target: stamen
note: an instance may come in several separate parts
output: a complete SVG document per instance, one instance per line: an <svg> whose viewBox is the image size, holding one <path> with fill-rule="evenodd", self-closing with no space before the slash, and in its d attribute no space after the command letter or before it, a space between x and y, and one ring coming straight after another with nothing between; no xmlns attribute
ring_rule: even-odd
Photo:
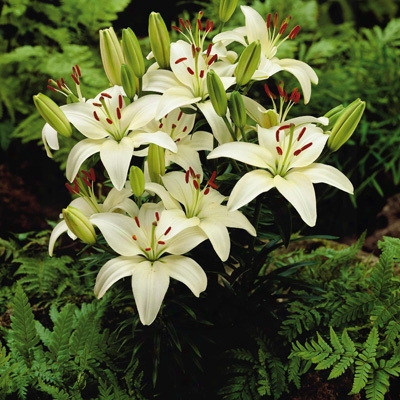
<svg viewBox="0 0 400 400"><path fill-rule="evenodd" d="M276 95L270 90L267 84L264 84L264 90L267 95L272 99L276 99Z"/></svg>
<svg viewBox="0 0 400 400"><path fill-rule="evenodd" d="M113 97L107 93L104 92L100 94L102 95L102 96L110 99Z"/></svg>
<svg viewBox="0 0 400 400"><path fill-rule="evenodd" d="M193 185L196 190L199 190L199 182L198 184L197 180L193 180Z"/></svg>
<svg viewBox="0 0 400 400"><path fill-rule="evenodd" d="M170 227L172 226L168 227L164 233L164 236L168 235L168 234L171 230L172 228Z"/></svg>
<svg viewBox="0 0 400 400"><path fill-rule="evenodd" d="M175 61L175 64L178 64L182 62L187 60L187 57L183 57L178 59Z"/></svg>
<svg viewBox="0 0 400 400"><path fill-rule="evenodd" d="M189 67L187 67L187 72L188 70L189 74L194 75L194 71Z"/></svg>
<svg viewBox="0 0 400 400"><path fill-rule="evenodd" d="M204 70L201 70L199 76L201 78L205 77L204 76Z"/></svg>
<svg viewBox="0 0 400 400"><path fill-rule="evenodd" d="M282 147L277 146L276 148L278 155L282 155L283 153L282 149L280 148Z"/></svg>
<svg viewBox="0 0 400 400"><path fill-rule="evenodd" d="M207 64L210 66L212 64L217 60L218 56L217 54L214 54L209 60Z"/></svg>
<svg viewBox="0 0 400 400"><path fill-rule="evenodd" d="M119 100L118 98L119 102L119 108L122 109L123 107L123 96L121 95L119 95Z"/></svg>
<svg viewBox="0 0 400 400"><path fill-rule="evenodd" d="M218 172L214 171L213 172L208 182L207 181L207 185L208 185L214 189L218 189L218 187L215 182L215 180L217 173Z"/></svg>
<svg viewBox="0 0 400 400"><path fill-rule="evenodd" d="M137 216L135 216L134 219L136 223L136 224L140 229L140 222Z"/></svg>
<svg viewBox="0 0 400 400"><path fill-rule="evenodd" d="M116 111L118 120L122 119L121 118L121 112L120 108L117 108Z"/></svg>
<svg viewBox="0 0 400 400"><path fill-rule="evenodd" d="M165 241L158 240L160 241L156 242L161 245L165 245Z"/></svg>
<svg viewBox="0 0 400 400"><path fill-rule="evenodd" d="M303 127L299 134L297 138L297 141L301 141L300 140L304 134L306 130L306 127Z"/></svg>
<svg viewBox="0 0 400 400"><path fill-rule="evenodd" d="M189 180L189 176L190 172L189 169L188 169L185 174L185 181L188 185Z"/></svg>
<svg viewBox="0 0 400 400"><path fill-rule="evenodd" d="M136 241L137 240L137 236L136 235L132 235L132 239Z"/></svg>
<svg viewBox="0 0 400 400"><path fill-rule="evenodd" d="M209 57L212 49L212 43L210 43L207 48L206 55L206 57Z"/></svg>
<svg viewBox="0 0 400 400"><path fill-rule="evenodd" d="M113 124L113 122L110 118L106 118L107 123L111 125Z"/></svg>
<svg viewBox="0 0 400 400"><path fill-rule="evenodd" d="M159 221L160 220L159 213L157 212L155 212L156 221Z"/></svg>
<svg viewBox="0 0 400 400"><path fill-rule="evenodd" d="M312 142L310 142L308 143L301 148L296 150L293 154L294 156L298 156L300 153L308 148L312 145Z"/></svg>
<svg viewBox="0 0 400 400"><path fill-rule="evenodd" d="M182 112L181 110L177 118L177 121L181 121L180 120L183 114L183 110Z"/></svg>
<svg viewBox="0 0 400 400"><path fill-rule="evenodd" d="M93 111L93 115L96 120L99 121L100 121L100 119L97 114L96 111Z"/></svg>
<svg viewBox="0 0 400 400"><path fill-rule="evenodd" d="M146 247L148 248L145 248L146 253L147 252L151 251L151 247Z"/></svg>
<svg viewBox="0 0 400 400"><path fill-rule="evenodd" d="M204 191L204 195L206 195L210 192L210 188L208 186Z"/></svg>
<svg viewBox="0 0 400 400"><path fill-rule="evenodd" d="M272 15L270 12L267 16L266 23L267 29L269 29L271 25L271 19Z"/></svg>
<svg viewBox="0 0 400 400"><path fill-rule="evenodd" d="M197 21L197 23L199 31L203 31L203 27L201 22L199 18Z"/></svg>
<svg viewBox="0 0 400 400"><path fill-rule="evenodd" d="M294 27L291 31L288 36L289 39L294 39L296 37L300 30L300 26L298 25Z"/></svg>
<svg viewBox="0 0 400 400"><path fill-rule="evenodd" d="M76 71L78 76L81 77L82 76L81 73L80 69L78 65L78 64L75 65L75 69Z"/></svg>

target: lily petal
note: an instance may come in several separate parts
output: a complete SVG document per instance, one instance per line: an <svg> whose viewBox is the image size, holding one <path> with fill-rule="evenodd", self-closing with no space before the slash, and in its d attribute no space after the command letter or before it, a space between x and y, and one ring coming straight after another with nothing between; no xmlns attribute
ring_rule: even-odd
<svg viewBox="0 0 400 400"><path fill-rule="evenodd" d="M245 174L237 183L233 189L229 198L227 205L229 211L234 211L247 204L255 198L260 194L266 192L275 186L274 178L272 176L268 171L262 170L255 170Z"/></svg>
<svg viewBox="0 0 400 400"><path fill-rule="evenodd" d="M50 236L48 250L50 256L52 257L53 255L54 247L57 240L64 232L67 232L68 228L66 222L62 219L54 228Z"/></svg>
<svg viewBox="0 0 400 400"><path fill-rule="evenodd" d="M66 177L71 183L75 178L83 162L88 158L94 154L100 151L101 147L103 143L106 139L98 140L88 139L84 139L76 144L71 150L68 156L66 164Z"/></svg>
<svg viewBox="0 0 400 400"><path fill-rule="evenodd" d="M146 260L143 261L134 268L132 275L132 289L140 319L143 325L150 325L155 319L159 311L166 292L168 288L170 279L168 271L163 262L158 261L152 262Z"/></svg>
<svg viewBox="0 0 400 400"><path fill-rule="evenodd" d="M201 222L199 227L204 231L218 256L222 261L226 261L229 255L230 249L230 239L228 231L226 227L222 224L217 224L215 221L204 219Z"/></svg>
<svg viewBox="0 0 400 400"><path fill-rule="evenodd" d="M100 157L103 164L108 173L112 183L117 190L121 190L124 186L127 179L128 171L133 153L134 145L132 139L128 137L124 137L120 142L113 140L105 140L102 145L100 151Z"/></svg>
<svg viewBox="0 0 400 400"><path fill-rule="evenodd" d="M280 193L291 203L305 223L311 227L315 225L317 216L316 207L316 198L313 185L309 178L304 174L292 170L288 172L284 178L278 175L274 177L275 186Z"/></svg>
<svg viewBox="0 0 400 400"><path fill-rule="evenodd" d="M197 262L190 258L182 256L176 255L170 255L163 258L163 267L167 267L170 277L179 281L185 284L192 292L195 296L199 297L200 293L206 289L207 285L207 277L204 271Z"/></svg>

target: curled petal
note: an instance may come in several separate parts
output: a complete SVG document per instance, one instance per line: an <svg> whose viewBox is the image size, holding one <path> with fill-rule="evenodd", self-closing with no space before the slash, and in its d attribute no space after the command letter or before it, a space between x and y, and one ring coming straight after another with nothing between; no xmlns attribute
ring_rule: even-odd
<svg viewBox="0 0 400 400"><path fill-rule="evenodd" d="M55 243L57 240L63 233L68 231L68 228L65 221L63 220L56 225L52 231L49 241L49 245L48 249L50 257L51 256L53 256L54 247Z"/></svg>

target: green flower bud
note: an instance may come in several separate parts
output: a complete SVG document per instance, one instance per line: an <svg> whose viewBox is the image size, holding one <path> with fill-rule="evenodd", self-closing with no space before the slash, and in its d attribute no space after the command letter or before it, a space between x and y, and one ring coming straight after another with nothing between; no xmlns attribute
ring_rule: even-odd
<svg viewBox="0 0 400 400"><path fill-rule="evenodd" d="M206 80L208 93L212 104L217 114L221 117L225 117L227 112L227 108L228 104L227 97L222 81L214 70L210 70L207 74Z"/></svg>
<svg viewBox="0 0 400 400"><path fill-rule="evenodd" d="M114 29L111 27L107 29L103 29L99 31L100 43L100 49L101 57L104 69L107 77L112 85L121 85L121 66L124 62L123 52L119 41L115 33Z"/></svg>
<svg viewBox="0 0 400 400"><path fill-rule="evenodd" d="M261 45L259 41L254 41L248 46L244 49L240 57L237 65L235 71L236 81L239 86L243 86L247 84L250 80L254 73L258 67L260 61L261 53Z"/></svg>
<svg viewBox="0 0 400 400"><path fill-rule="evenodd" d="M136 76L140 78L144 75L145 71L145 66L144 59L140 45L138 40L135 34L131 28L127 28L122 30L122 48L123 52L126 62L133 71Z"/></svg>
<svg viewBox="0 0 400 400"><path fill-rule="evenodd" d="M344 109L343 105L340 105L335 107L326 113L324 116L325 117L329 119L329 121L328 125L316 124L325 131L331 131L331 130L339 117L340 117L341 113Z"/></svg>
<svg viewBox="0 0 400 400"><path fill-rule="evenodd" d="M131 188L133 193L136 197L140 197L143 193L145 188L145 178L142 169L136 166L131 166L129 174L129 179Z"/></svg>
<svg viewBox="0 0 400 400"><path fill-rule="evenodd" d="M359 100L361 99L357 99L350 104L341 111L333 126L328 139L327 145L330 149L333 152L337 151L351 136L360 122L362 116L366 106L366 102Z"/></svg>
<svg viewBox="0 0 400 400"><path fill-rule="evenodd" d="M260 124L262 127L267 129L272 127L274 126L278 126L279 124L279 116L276 112L275 110L269 110L265 113L263 113L262 118L262 124Z"/></svg>
<svg viewBox="0 0 400 400"><path fill-rule="evenodd" d="M132 100L134 97L136 93L136 77L134 73L130 67L126 64L122 64L121 67L121 80L122 86L128 98Z"/></svg>
<svg viewBox="0 0 400 400"><path fill-rule="evenodd" d="M238 2L238 0L220 0L219 9L219 18L222 23L226 22L230 19L234 12L237 6Z"/></svg>
<svg viewBox="0 0 400 400"><path fill-rule="evenodd" d="M159 13L153 12L149 15L149 21L148 28L150 44L152 51L156 61L161 69L169 69L170 65L170 39L169 32L166 26L164 21Z"/></svg>
<svg viewBox="0 0 400 400"><path fill-rule="evenodd" d="M242 95L237 91L233 91L230 96L228 104L231 118L237 127L242 129L245 127L247 119L246 109L243 100Z"/></svg>
<svg viewBox="0 0 400 400"><path fill-rule="evenodd" d="M96 234L94 228L92 224L86 216L78 209L69 205L68 207L62 210L63 216L68 228L70 229L72 233L78 237L83 242L91 245L96 243Z"/></svg>
<svg viewBox="0 0 400 400"><path fill-rule="evenodd" d="M161 176L165 174L165 149L155 144L150 143L148 151L148 158L147 156L149 176L152 182L161 183Z"/></svg>
<svg viewBox="0 0 400 400"><path fill-rule="evenodd" d="M52 99L45 95L41 93L33 96L33 100L36 107L38 111L45 121L60 134L66 137L70 137L72 134L72 128L70 123L62 110Z"/></svg>

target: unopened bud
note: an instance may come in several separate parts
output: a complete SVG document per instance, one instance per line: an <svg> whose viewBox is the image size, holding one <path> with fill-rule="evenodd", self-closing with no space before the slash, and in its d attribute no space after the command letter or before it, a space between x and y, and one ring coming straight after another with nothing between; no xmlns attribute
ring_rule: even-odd
<svg viewBox="0 0 400 400"><path fill-rule="evenodd" d="M338 119L340 117L341 113L344 109L343 105L338 105L326 113L325 113L324 117L328 118L330 120L329 121L328 125L326 125L318 124L318 126L322 128L325 131L331 131L334 125Z"/></svg>
<svg viewBox="0 0 400 400"><path fill-rule="evenodd" d="M123 52L126 62L133 71L136 77L140 78L144 75L145 71L145 66L144 59L140 45L138 40L135 34L131 28L127 28L122 30L122 48Z"/></svg>
<svg viewBox="0 0 400 400"><path fill-rule="evenodd" d="M241 128L241 129L245 127L247 118L246 110L242 96L238 91L233 91L230 96L228 104L230 113L230 117L237 127Z"/></svg>
<svg viewBox="0 0 400 400"><path fill-rule="evenodd" d="M148 28L150 44L154 57L156 61L161 69L169 69L170 65L170 39L169 32L167 28L163 19L160 14L156 12L152 12L149 16L149 21Z"/></svg>
<svg viewBox="0 0 400 400"><path fill-rule="evenodd" d="M350 104L341 111L339 116L335 122L329 135L329 138L327 144L331 151L335 152L349 139L357 127L360 121L366 106L366 102L359 100L361 99L357 99Z"/></svg>
<svg viewBox="0 0 400 400"><path fill-rule="evenodd" d="M142 169L136 166L131 166L129 174L129 179L131 188L133 193L136 197L140 197L143 193L145 188L145 178Z"/></svg>
<svg viewBox="0 0 400 400"><path fill-rule="evenodd" d="M226 22L230 19L234 12L237 6L238 2L238 0L220 0L219 9L219 18L222 23Z"/></svg>
<svg viewBox="0 0 400 400"><path fill-rule="evenodd" d="M147 157L149 175L152 182L161 183L161 178L165 173L165 149L155 144L151 143L150 142L148 152L148 159Z"/></svg>
<svg viewBox="0 0 400 400"><path fill-rule="evenodd" d="M33 96L33 100L36 107L38 111L45 121L53 128L59 133L63 136L68 137L72 136L72 129L71 125L66 116L60 107L50 98L42 93Z"/></svg>
<svg viewBox="0 0 400 400"><path fill-rule="evenodd" d="M122 64L121 67L121 80L122 86L128 98L132 100L134 97L136 93L136 77L134 73L130 67L126 64Z"/></svg>
<svg viewBox="0 0 400 400"><path fill-rule="evenodd" d="M110 28L99 30L100 45L100 49L101 57L104 69L107 77L112 85L121 85L121 66L124 62L123 52L119 41L114 30L111 26Z"/></svg>
<svg viewBox="0 0 400 400"><path fill-rule="evenodd" d="M208 93L212 104L217 115L221 117L225 117L227 112L227 108L228 104L227 97L222 81L214 70L210 70L207 74L206 80L207 84Z"/></svg>
<svg viewBox="0 0 400 400"><path fill-rule="evenodd" d="M83 242L91 245L96 243L96 234L94 228L92 224L86 216L78 209L69 205L68 207L62 210L63 217L68 227L72 233L76 236Z"/></svg>
<svg viewBox="0 0 400 400"><path fill-rule="evenodd" d="M237 65L235 71L236 81L239 86L243 86L247 84L251 79L254 73L259 65L261 54L261 45L259 41L254 41L248 46L244 49L240 57Z"/></svg>

